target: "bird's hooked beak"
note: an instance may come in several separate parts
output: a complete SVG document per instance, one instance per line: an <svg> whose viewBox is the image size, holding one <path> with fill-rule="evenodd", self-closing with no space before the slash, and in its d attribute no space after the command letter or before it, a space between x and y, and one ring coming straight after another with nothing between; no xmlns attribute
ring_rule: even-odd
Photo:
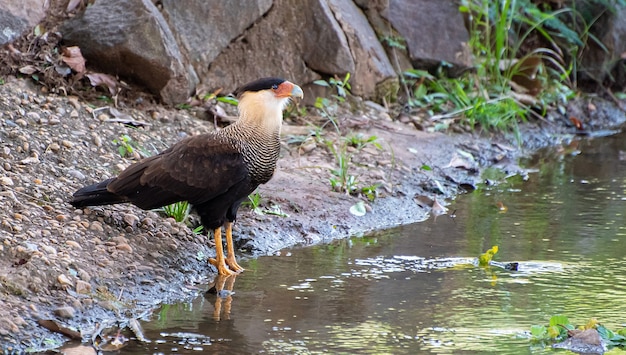
<svg viewBox="0 0 626 355"><path fill-rule="evenodd" d="M281 83L275 92L276 97L286 97L297 98L295 97L302 99L303 97L303 92L301 88L299 86L292 83L288 81L283 81L285 82Z"/></svg>

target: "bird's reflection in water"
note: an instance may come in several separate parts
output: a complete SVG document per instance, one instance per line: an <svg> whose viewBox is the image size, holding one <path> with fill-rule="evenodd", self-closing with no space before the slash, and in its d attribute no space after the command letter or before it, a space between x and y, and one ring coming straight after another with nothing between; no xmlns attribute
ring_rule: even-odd
<svg viewBox="0 0 626 355"><path fill-rule="evenodd" d="M232 302L232 296L235 292L233 290L235 281L237 276L236 274L230 275L225 275L217 274L214 285L206 293L216 296L213 315L214 320L219 321L223 319L229 321Z"/></svg>

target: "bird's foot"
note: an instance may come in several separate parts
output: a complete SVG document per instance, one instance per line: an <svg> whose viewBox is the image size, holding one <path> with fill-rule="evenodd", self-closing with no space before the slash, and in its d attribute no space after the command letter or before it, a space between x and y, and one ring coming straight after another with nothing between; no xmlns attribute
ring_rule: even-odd
<svg viewBox="0 0 626 355"><path fill-rule="evenodd" d="M221 263L217 260L213 258L209 258L209 262L217 268L220 275L235 275L239 273L237 272L229 269L223 261Z"/></svg>
<svg viewBox="0 0 626 355"><path fill-rule="evenodd" d="M230 270L236 271L238 273L242 272L245 269L239 265L236 261L235 257L230 255L226 257L225 263L229 266Z"/></svg>

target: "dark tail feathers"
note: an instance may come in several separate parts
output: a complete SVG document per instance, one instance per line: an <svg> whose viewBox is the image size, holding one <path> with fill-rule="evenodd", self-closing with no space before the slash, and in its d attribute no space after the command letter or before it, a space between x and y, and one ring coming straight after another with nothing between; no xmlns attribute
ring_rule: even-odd
<svg viewBox="0 0 626 355"><path fill-rule="evenodd" d="M106 205L128 202L126 198L110 192L107 189L108 184L116 178L112 178L102 182L84 187L78 190L73 194L73 198L70 202L73 206L78 208L87 206Z"/></svg>

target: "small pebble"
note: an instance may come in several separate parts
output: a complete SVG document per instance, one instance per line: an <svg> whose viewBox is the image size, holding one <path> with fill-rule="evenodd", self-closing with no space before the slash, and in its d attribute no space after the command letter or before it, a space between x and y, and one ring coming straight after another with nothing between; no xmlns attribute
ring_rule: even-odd
<svg viewBox="0 0 626 355"><path fill-rule="evenodd" d="M82 280L77 280L76 283L76 292L80 294L90 294L92 289L90 284L89 283Z"/></svg>
<svg viewBox="0 0 626 355"><path fill-rule="evenodd" d="M0 177L0 185L7 186L13 186L14 184L13 180L11 178L4 176L2 177Z"/></svg>
<svg viewBox="0 0 626 355"><path fill-rule="evenodd" d="M67 171L67 173L68 175L78 180L83 180L86 178L84 174L79 171L74 169L71 169Z"/></svg>
<svg viewBox="0 0 626 355"><path fill-rule="evenodd" d="M54 152L56 153L57 152L60 150L60 145L56 143L53 143L49 145L48 148L49 149Z"/></svg>
<svg viewBox="0 0 626 355"><path fill-rule="evenodd" d="M72 286L73 284L69 278L66 275L62 274L57 277L57 281L64 287L68 286Z"/></svg>
<svg viewBox="0 0 626 355"><path fill-rule="evenodd" d="M69 306L64 306L66 307L60 307L54 310L53 313L59 317L69 319L73 318L76 312L74 308Z"/></svg>
<svg viewBox="0 0 626 355"><path fill-rule="evenodd" d="M66 140L62 140L61 143L61 145L67 148L71 148L74 147L74 143L70 142L72 141Z"/></svg>
<svg viewBox="0 0 626 355"><path fill-rule="evenodd" d="M71 240L67 240L69 241L66 241L66 244L72 247L72 248L82 250L82 248L80 244L75 241Z"/></svg>
<svg viewBox="0 0 626 355"><path fill-rule="evenodd" d="M131 253L133 252L132 248L129 244L125 243L121 243L117 245L116 244L116 249L121 251L125 251Z"/></svg>

